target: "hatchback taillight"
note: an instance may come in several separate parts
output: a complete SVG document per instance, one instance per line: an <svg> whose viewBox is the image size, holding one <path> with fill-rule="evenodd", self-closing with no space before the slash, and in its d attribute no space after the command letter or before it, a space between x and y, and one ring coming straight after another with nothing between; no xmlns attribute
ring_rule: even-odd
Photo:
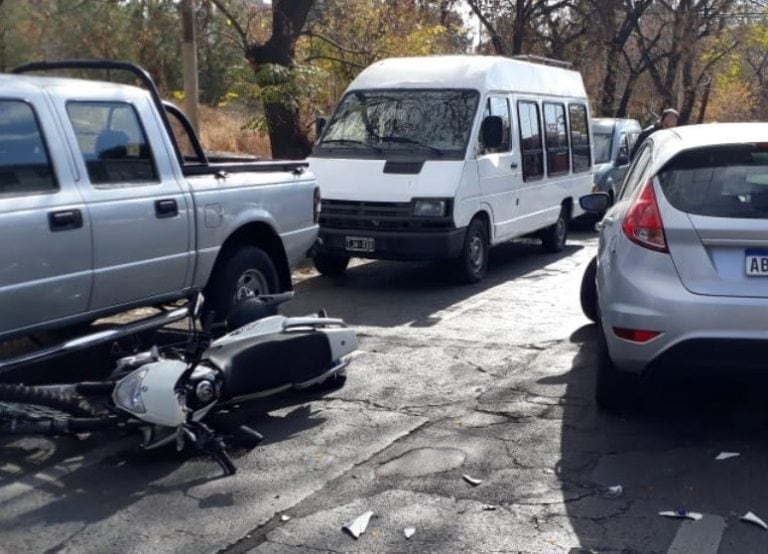
<svg viewBox="0 0 768 554"><path fill-rule="evenodd" d="M660 252L668 252L662 221L655 195L652 180L648 180L642 187L639 193L630 206L623 220L622 228L627 238L639 245Z"/></svg>

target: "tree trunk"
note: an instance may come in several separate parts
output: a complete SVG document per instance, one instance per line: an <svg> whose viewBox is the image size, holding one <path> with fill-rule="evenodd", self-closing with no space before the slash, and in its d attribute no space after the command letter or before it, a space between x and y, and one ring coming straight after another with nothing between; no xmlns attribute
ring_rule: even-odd
<svg viewBox="0 0 768 554"><path fill-rule="evenodd" d="M515 13L514 17L513 28L512 46L511 55L519 55L523 53L523 49L525 37L526 28L529 22L528 19L528 10L525 0L517 0Z"/></svg>
<svg viewBox="0 0 768 554"><path fill-rule="evenodd" d="M628 76L620 102L615 114L615 117L619 118L623 118L627 117L629 103L634 92L634 87L639 76L639 74L633 72Z"/></svg>
<svg viewBox="0 0 768 554"><path fill-rule="evenodd" d="M615 99L617 84L617 76L619 64L619 57L620 49L616 44L612 42L608 51L606 63L606 71L603 83L600 106L600 115L604 117L612 116L616 112Z"/></svg>
<svg viewBox="0 0 768 554"><path fill-rule="evenodd" d="M683 65L682 73L683 93L683 99L680 111L679 124L683 125L688 123L694 108L696 97L696 86L693 79L693 60L688 59Z"/></svg>
<svg viewBox="0 0 768 554"><path fill-rule="evenodd" d="M712 79L713 78L709 77L705 85L704 92L702 98L698 116L697 121L698 124L704 123L705 116L708 105L712 84Z"/></svg>
<svg viewBox="0 0 768 554"><path fill-rule="evenodd" d="M198 121L198 101L199 97L198 80L198 64L195 31L195 21L194 0L182 0L180 5L182 24L182 56L184 99L184 110L196 132L199 128Z"/></svg>

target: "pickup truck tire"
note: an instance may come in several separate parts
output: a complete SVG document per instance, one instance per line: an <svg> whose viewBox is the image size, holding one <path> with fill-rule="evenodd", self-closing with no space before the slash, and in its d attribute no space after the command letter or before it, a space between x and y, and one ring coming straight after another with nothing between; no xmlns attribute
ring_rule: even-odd
<svg viewBox="0 0 768 554"><path fill-rule="evenodd" d="M216 266L207 286L204 290L205 302L203 321L207 322L212 319L211 323L216 324L225 322L230 310L235 303L251 297L279 292L279 280L276 268L268 254L258 247L244 245L238 247L225 255Z"/></svg>
<svg viewBox="0 0 768 554"><path fill-rule="evenodd" d="M345 255L325 253L318 253L313 258L313 263L318 272L323 275L330 276L335 276L343 274L346 270L350 261L350 257Z"/></svg>

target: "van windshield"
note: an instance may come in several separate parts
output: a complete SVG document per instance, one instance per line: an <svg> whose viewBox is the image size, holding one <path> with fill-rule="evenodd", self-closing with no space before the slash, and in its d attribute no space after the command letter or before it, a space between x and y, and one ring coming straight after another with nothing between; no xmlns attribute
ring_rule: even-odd
<svg viewBox="0 0 768 554"><path fill-rule="evenodd" d="M315 149L314 155L338 155L342 149L345 156L352 155L363 157L384 158L388 152L411 153L426 157L440 159L463 159L465 153L478 103L479 92L470 90L400 90L387 90L353 91L343 98L322 139Z"/></svg>
<svg viewBox="0 0 768 554"><path fill-rule="evenodd" d="M607 133L593 132L593 138L594 146L593 144L594 163L597 164L606 163L611 161L612 144L613 134L611 133Z"/></svg>

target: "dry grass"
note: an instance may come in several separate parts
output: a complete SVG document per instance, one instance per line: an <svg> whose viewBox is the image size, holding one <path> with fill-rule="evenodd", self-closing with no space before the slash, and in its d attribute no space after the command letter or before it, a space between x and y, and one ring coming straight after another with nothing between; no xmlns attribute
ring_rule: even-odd
<svg viewBox="0 0 768 554"><path fill-rule="evenodd" d="M204 148L208 150L235 153L245 153L260 156L264 158L271 158L271 152L269 138L265 135L242 127L252 115L246 110L241 108L213 108L201 105L199 109L199 116L200 138Z"/></svg>

